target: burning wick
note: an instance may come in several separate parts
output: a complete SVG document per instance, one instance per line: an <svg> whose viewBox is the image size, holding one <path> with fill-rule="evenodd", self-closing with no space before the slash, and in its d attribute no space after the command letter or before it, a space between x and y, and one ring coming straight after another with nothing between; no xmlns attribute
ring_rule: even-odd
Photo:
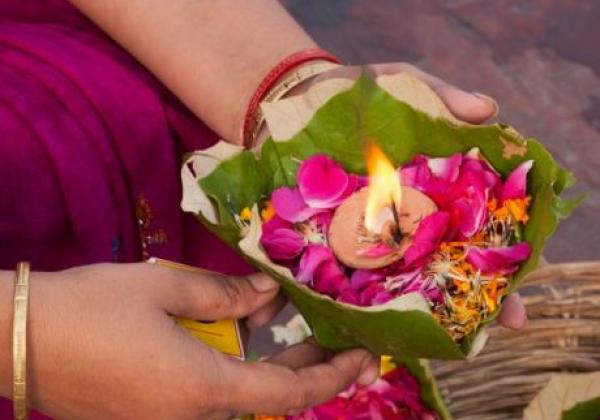
<svg viewBox="0 0 600 420"><path fill-rule="evenodd" d="M401 186L399 174L378 146L372 145L367 152L367 167L369 175L369 185L350 196L336 210L329 229L328 243L339 260L349 267L370 269L382 267L400 259L412 241L412 235L423 218L437 210L436 206L430 198L413 188ZM379 246L388 247L388 252L370 254L371 249Z"/></svg>
<svg viewBox="0 0 600 420"><path fill-rule="evenodd" d="M393 239L395 244L398 245L402 240L404 235L400 228L399 218L398 211L396 204L392 198L391 200L391 207L393 215L394 223L394 227L395 227L392 235L392 239Z"/></svg>

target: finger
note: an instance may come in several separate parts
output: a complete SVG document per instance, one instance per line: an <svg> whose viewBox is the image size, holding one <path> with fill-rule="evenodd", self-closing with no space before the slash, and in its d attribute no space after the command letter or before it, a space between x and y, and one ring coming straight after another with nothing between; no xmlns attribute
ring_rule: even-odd
<svg viewBox="0 0 600 420"><path fill-rule="evenodd" d="M333 357L334 353L316 344L313 338L309 338L303 342L291 346L273 355L266 360L269 363L285 366L293 370L294 370L325 362Z"/></svg>
<svg viewBox="0 0 600 420"><path fill-rule="evenodd" d="M526 309L518 293L512 293L503 300L501 312L497 318L496 318L499 323L504 326L513 329L522 329L527 323Z"/></svg>
<svg viewBox="0 0 600 420"><path fill-rule="evenodd" d="M453 115L459 119L469 123L478 124L482 123L498 114L499 108L497 102L489 96L478 93L470 93L456 87L435 76L431 75L412 65L405 63L394 63L390 64L374 65L370 67L376 75L391 74L407 71L413 74L427 84L437 93Z"/></svg>
<svg viewBox="0 0 600 420"><path fill-rule="evenodd" d="M231 382L236 389L229 393L230 400L226 403L231 407L243 412L257 412L274 415L293 414L328 400L349 387L353 382L370 383L376 379L378 372L374 367L374 357L364 349L353 349L336 355L327 362L297 369L292 369L279 365L265 362L245 363L231 359L225 377L232 378Z"/></svg>
<svg viewBox="0 0 600 420"><path fill-rule="evenodd" d="M158 281L164 292L158 297L164 309L172 315L207 321L236 318L243 318L267 305L277 296L279 289L278 284L266 274L258 273L243 277L228 276L206 271L202 272L196 272L176 270L151 264L145 264L148 276Z"/></svg>
<svg viewBox="0 0 600 420"><path fill-rule="evenodd" d="M259 328L270 323L275 316L284 308L287 303L287 299L283 295L279 294L270 302L266 305L262 307L255 312L249 315L247 319L246 324L248 328L253 329Z"/></svg>

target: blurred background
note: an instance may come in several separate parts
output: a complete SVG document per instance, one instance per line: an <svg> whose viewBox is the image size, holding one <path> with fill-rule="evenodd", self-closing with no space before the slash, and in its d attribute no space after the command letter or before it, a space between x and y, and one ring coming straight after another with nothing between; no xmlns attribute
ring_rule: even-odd
<svg viewBox="0 0 600 420"><path fill-rule="evenodd" d="M491 95L498 101L501 110L497 120L515 126L523 135L540 139L559 161L576 175L578 182L572 193L588 191L588 199L559 229L546 248L545 257L552 262L600 260L600 24L600 1L590 0L284 0L283 4L321 45L351 64L399 61L410 62L464 89ZM251 348L262 353L273 349L270 330L262 330L251 340ZM289 307L275 322L281 322L289 318L291 311Z"/></svg>
<svg viewBox="0 0 600 420"><path fill-rule="evenodd" d="M513 125L524 135L539 138L559 161L574 172L579 181L576 191L589 191L588 200L560 228L546 249L546 258L552 262L600 259L600 24L600 2L591 0L291 0L284 0L286 7L320 44L351 64L399 61L410 62L464 89L491 95L500 103L500 114L496 120Z"/></svg>

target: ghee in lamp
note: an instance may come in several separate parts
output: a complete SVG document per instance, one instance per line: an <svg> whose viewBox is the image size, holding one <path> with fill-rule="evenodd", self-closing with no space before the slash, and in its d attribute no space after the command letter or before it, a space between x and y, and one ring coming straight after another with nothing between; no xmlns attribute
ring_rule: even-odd
<svg viewBox="0 0 600 420"><path fill-rule="evenodd" d="M328 239L329 245L338 259L347 266L359 269L374 269L383 267L401 259L407 248L411 245L413 236L421 220L437 210L435 203L426 195L411 187L401 186L399 174L380 149L373 145L368 148L367 159L367 166L369 174L369 185L356 192L346 199L336 210L329 228ZM370 252L378 248L383 248L389 251L384 253Z"/></svg>

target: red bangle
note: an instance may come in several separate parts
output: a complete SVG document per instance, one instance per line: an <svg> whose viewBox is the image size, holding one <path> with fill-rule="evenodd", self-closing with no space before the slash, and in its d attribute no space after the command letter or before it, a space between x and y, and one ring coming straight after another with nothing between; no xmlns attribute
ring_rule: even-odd
<svg viewBox="0 0 600 420"><path fill-rule="evenodd" d="M332 62L337 64L341 64L341 60L335 56L320 48L310 48L299 51L288 56L282 60L271 70L267 74L258 86L249 102L245 116L242 129L242 139L245 145L249 140L249 134L253 132L252 122L255 115L259 105L262 100L278 79L294 67L311 60L323 60Z"/></svg>

